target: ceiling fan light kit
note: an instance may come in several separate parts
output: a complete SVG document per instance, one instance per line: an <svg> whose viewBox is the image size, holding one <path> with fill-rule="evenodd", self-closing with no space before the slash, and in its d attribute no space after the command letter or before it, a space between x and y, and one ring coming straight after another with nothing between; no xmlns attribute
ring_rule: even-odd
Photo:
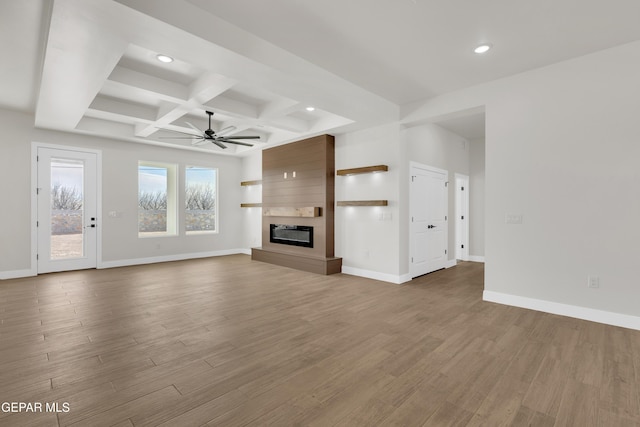
<svg viewBox="0 0 640 427"><path fill-rule="evenodd" d="M159 137L165 139L192 139L192 145L198 146L206 144L208 142L212 143L222 149L226 149L228 147L224 144L233 144L251 147L254 145L253 144L236 140L251 140L260 139L260 136L230 136L228 137L223 135L236 129L235 126L230 126L217 133L211 128L211 119L214 113L210 111L205 111L208 116L208 129L202 131L194 125L188 122L184 122L195 131L201 133L197 135L185 132L177 131L170 129L163 129L168 131L177 133L188 136L184 137Z"/></svg>

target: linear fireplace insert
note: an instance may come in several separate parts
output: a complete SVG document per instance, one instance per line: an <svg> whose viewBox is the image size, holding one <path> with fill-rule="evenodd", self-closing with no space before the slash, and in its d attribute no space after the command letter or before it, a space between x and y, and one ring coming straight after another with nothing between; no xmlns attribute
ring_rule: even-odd
<svg viewBox="0 0 640 427"><path fill-rule="evenodd" d="M276 224L270 224L270 242L275 243L298 246L313 248L313 227L311 226Z"/></svg>

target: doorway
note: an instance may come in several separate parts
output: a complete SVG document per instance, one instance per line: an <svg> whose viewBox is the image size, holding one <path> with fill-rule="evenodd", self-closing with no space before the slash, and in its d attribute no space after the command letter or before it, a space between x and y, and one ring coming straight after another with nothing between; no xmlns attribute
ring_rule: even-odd
<svg viewBox="0 0 640 427"><path fill-rule="evenodd" d="M417 163L411 161L410 170L410 273L412 278L435 271L446 267L447 260L448 232L447 216L448 212L448 171L435 168Z"/></svg>
<svg viewBox="0 0 640 427"><path fill-rule="evenodd" d="M93 268L97 268L98 238L98 176L99 152L76 149L69 147L62 148L51 146L37 145L36 150L36 172L37 176L36 205L37 274L45 273Z"/></svg>

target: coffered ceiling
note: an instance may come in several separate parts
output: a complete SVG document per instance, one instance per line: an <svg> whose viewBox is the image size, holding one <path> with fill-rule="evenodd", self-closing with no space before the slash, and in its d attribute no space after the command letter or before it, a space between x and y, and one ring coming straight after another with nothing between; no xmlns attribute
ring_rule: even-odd
<svg viewBox="0 0 640 427"><path fill-rule="evenodd" d="M628 0L542 0L527 3L499 0L487 3L458 0L356 0L342 1L280 0L266 1L244 0L7 0L0 3L0 53L4 58L0 73L0 107L34 113L36 127L95 134L132 142L163 145L236 155L322 133L338 133L399 120L400 105L640 39L640 2ZM208 127L205 111L213 111L213 130L233 127L232 135L260 135L255 148L231 146L224 151L212 144L194 148L187 139L167 139L178 134L167 131L194 132L186 121L203 130ZM477 136L484 123L484 116L476 114L441 123L453 131ZM472 52L473 46L487 40L495 47L482 57ZM169 65L157 61L157 53L175 58Z"/></svg>

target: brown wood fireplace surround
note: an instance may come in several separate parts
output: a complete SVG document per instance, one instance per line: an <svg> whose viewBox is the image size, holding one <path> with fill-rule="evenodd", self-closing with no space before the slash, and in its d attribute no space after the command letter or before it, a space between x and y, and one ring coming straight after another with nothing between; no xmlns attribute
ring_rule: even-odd
<svg viewBox="0 0 640 427"><path fill-rule="evenodd" d="M252 259L321 274L332 274L341 272L342 259L334 256L334 179L335 172L334 149L334 136L324 135L264 150L262 160L262 248L252 248Z"/></svg>

